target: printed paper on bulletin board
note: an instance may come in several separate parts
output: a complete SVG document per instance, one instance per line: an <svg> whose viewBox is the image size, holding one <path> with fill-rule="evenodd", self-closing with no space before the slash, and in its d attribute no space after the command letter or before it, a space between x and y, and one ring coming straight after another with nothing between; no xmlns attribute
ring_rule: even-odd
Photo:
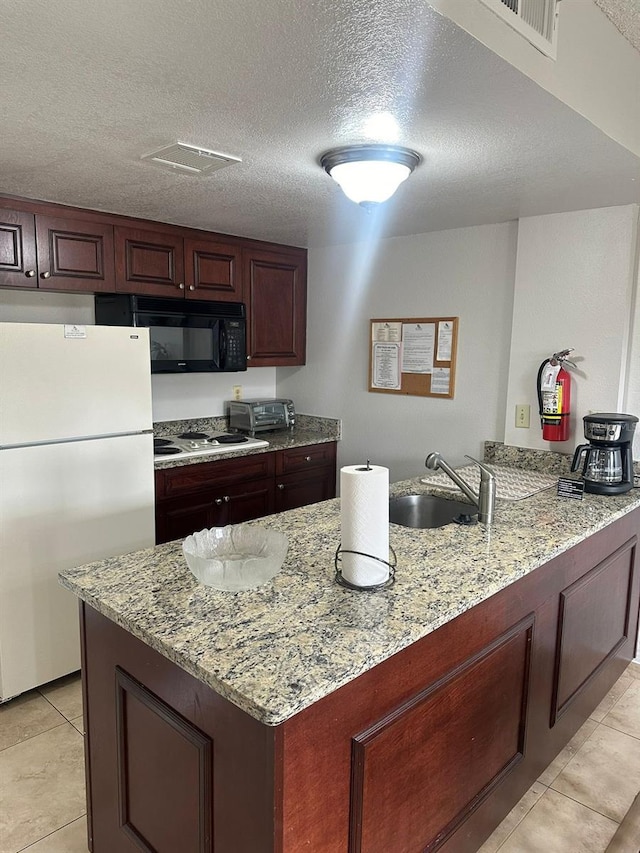
<svg viewBox="0 0 640 853"><path fill-rule="evenodd" d="M409 318L375 319L370 321L369 392L438 397L450 399L454 398L458 324L458 317L437 317L433 318Z"/></svg>

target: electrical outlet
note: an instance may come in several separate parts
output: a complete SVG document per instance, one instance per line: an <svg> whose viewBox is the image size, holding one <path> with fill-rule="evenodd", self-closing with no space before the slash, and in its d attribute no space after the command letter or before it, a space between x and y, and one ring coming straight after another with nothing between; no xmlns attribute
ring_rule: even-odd
<svg viewBox="0 0 640 853"><path fill-rule="evenodd" d="M526 404L516 404L515 423L516 428L530 428L530 405Z"/></svg>
<svg viewBox="0 0 640 853"><path fill-rule="evenodd" d="M241 400L242 398L242 386L240 385L234 385L232 388L232 392L233 400Z"/></svg>

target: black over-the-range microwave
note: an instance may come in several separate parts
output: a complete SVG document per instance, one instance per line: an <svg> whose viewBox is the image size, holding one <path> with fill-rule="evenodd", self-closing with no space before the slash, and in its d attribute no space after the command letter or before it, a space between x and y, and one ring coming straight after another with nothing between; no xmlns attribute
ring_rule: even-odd
<svg viewBox="0 0 640 853"><path fill-rule="evenodd" d="M226 372L247 370L246 335L246 312L244 303L186 300L119 294L95 294L95 320L97 325L110 325L144 327L150 329L151 373Z"/></svg>

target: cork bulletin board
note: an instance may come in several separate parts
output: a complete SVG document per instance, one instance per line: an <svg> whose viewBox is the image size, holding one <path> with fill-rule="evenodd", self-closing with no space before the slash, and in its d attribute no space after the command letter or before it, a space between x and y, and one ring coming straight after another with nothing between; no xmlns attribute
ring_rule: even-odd
<svg viewBox="0 0 640 853"><path fill-rule="evenodd" d="M369 369L369 392L448 398L454 398L458 326L458 317L388 318L370 320Z"/></svg>

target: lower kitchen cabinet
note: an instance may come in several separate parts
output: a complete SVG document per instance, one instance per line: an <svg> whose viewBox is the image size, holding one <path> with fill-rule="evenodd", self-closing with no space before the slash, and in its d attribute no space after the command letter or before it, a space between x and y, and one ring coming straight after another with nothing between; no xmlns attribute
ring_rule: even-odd
<svg viewBox="0 0 640 853"><path fill-rule="evenodd" d="M238 523L270 514L273 510L273 481L269 479L234 485L214 487L192 496L168 500L156 513L156 539L158 543L184 537L198 530Z"/></svg>
<svg viewBox="0 0 640 853"><path fill-rule="evenodd" d="M273 512L275 459L275 453L266 453L220 461L191 465L156 471L156 543L160 543L187 536L197 530L250 520Z"/></svg>
<svg viewBox="0 0 640 853"><path fill-rule="evenodd" d="M336 469L336 442L331 442L260 454L185 466L156 471L156 544L184 537L201 529L238 523L335 497Z"/></svg>
<svg viewBox="0 0 640 853"><path fill-rule="evenodd" d="M640 509L627 514L406 647L274 726L262 722L83 601L81 607L87 762L89 831L94 852L152 850L165 853L298 853L302 850L341 853L474 853L589 717L633 657L638 624L639 572L637 549ZM273 629L274 657L263 658L278 671L284 703L291 699L286 639L304 634L307 639L324 630L311 622L324 613L309 606L291 635ZM242 670L256 672L249 626ZM376 629L395 631L381 598ZM217 644L226 642L223 634L210 633ZM289 657L307 653L295 644ZM178 596L175 620L183 619Z"/></svg>
<svg viewBox="0 0 640 853"><path fill-rule="evenodd" d="M327 443L284 450L276 455L275 511L279 512L322 501L335 497L336 489L336 443Z"/></svg>

